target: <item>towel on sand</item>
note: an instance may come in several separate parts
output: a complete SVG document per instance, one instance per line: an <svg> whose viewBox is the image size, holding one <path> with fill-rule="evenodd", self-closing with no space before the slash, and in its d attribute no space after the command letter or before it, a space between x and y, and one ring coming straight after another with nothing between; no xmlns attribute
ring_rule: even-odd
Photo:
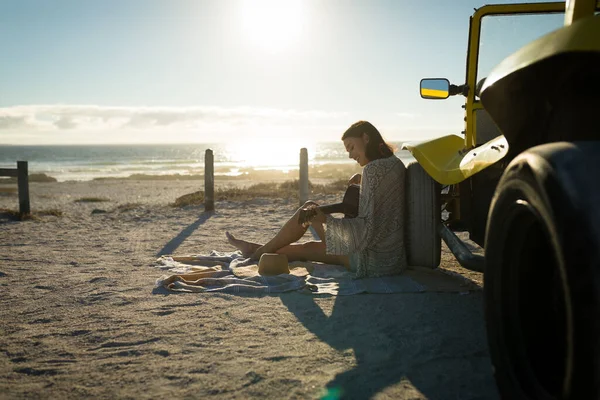
<svg viewBox="0 0 600 400"><path fill-rule="evenodd" d="M400 275L358 279L354 279L354 274L346 270L343 266L309 262L293 262L289 263L290 273L273 276L259 276L256 261L242 257L240 252L227 253L212 251L209 255L173 256L161 256L157 261L157 265L160 269L168 271L172 275L164 275L156 281L156 289L178 292L207 292L265 294L295 291L312 294L349 295L364 293L415 293L428 291L468 293L473 287L463 280L436 270L411 267Z"/></svg>

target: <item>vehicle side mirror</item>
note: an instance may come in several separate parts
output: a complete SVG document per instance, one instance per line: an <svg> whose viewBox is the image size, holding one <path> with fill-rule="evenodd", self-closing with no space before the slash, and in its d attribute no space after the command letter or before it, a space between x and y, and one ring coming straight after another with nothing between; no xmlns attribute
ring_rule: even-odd
<svg viewBox="0 0 600 400"><path fill-rule="evenodd" d="M420 80L420 96L425 99L447 99L450 95L450 83L448 79L444 78L438 78L432 79L429 78Z"/></svg>

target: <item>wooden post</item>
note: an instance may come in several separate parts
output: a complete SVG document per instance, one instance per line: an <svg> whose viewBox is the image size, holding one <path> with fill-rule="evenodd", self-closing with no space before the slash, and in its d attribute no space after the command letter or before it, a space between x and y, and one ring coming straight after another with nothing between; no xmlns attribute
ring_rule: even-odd
<svg viewBox="0 0 600 400"><path fill-rule="evenodd" d="M17 177L18 187L19 207L19 211L21 215L31 214L30 213L29 186L28 185L28 161L17 161Z"/></svg>
<svg viewBox="0 0 600 400"><path fill-rule="evenodd" d="M302 205L308 200L309 193L308 170L308 154L306 148L301 148L300 153L299 179L299 204Z"/></svg>
<svg viewBox="0 0 600 400"><path fill-rule="evenodd" d="M214 211L214 159L213 152L210 148L205 151L205 169L204 173L205 189L204 196L205 198L204 203L205 211Z"/></svg>

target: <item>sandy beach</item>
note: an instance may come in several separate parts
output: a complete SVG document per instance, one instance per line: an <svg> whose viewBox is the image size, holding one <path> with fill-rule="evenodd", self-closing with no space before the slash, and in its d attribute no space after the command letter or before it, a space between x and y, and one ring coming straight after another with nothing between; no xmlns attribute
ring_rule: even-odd
<svg viewBox="0 0 600 400"><path fill-rule="evenodd" d="M32 211L40 215L32 220L14 221L4 212L0 218L0 398L146 398L285 399L344 398L363 399L497 399L485 335L480 274L463 270L444 246L441 268L455 277L463 291L317 297L297 292L262 296L218 294L155 294L154 283L164 273L155 267L159 254L200 254L213 250L232 251L224 236L226 229L245 239L263 243L299 205L294 198L261 198L217 201L214 213L205 213L202 206L171 207L176 198L203 189L203 181L104 180L95 182L30 183ZM17 197L10 185L0 185L0 208L17 210ZM312 199L326 203L340 201L341 194L321 194Z"/></svg>

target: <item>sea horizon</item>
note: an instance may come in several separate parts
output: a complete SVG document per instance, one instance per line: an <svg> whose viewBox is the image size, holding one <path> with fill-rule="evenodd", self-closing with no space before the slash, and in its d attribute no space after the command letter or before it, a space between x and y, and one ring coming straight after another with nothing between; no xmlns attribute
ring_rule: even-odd
<svg viewBox="0 0 600 400"><path fill-rule="evenodd" d="M87 181L99 178L126 178L131 176L149 175L176 176L203 175L205 154L207 149L213 150L215 177L230 178L242 177L253 171L271 171L286 172L298 170L301 146L289 145L248 147L229 143L204 143L148 144L130 144L4 145L0 145L0 168L16 168L16 161L28 161L29 174L44 174L60 181ZM354 160L349 159L342 142L318 142L307 146L310 167L330 164L343 166L355 164ZM399 147L402 142L389 142Z"/></svg>

